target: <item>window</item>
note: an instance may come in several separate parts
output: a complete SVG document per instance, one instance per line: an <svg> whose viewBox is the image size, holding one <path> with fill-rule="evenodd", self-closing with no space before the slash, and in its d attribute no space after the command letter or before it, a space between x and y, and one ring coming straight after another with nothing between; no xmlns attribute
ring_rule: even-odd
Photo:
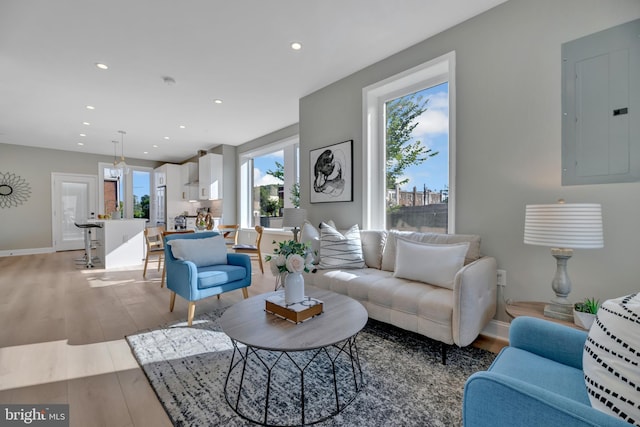
<svg viewBox="0 0 640 427"><path fill-rule="evenodd" d="M99 188L99 202L98 213L111 214L116 208L120 202L124 202L124 216L127 218L142 218L149 219L151 214L151 201L152 175L153 169L145 167L135 166L130 166L129 174L119 175L112 172L112 164L108 163L99 163L99 175L101 178L101 184Z"/></svg>
<svg viewBox="0 0 640 427"><path fill-rule="evenodd" d="M363 89L364 120L363 125L363 170L364 194L363 227L373 229L406 229L455 233L455 51ZM419 158L427 158L423 161L406 161L407 153L398 152L397 147L389 146L386 142L395 135L401 146L409 146L419 141L424 148ZM413 109L414 117L401 126L394 122L408 109ZM425 218L435 213L437 220ZM407 116L411 119L411 110ZM419 111L426 106L426 111Z"/></svg>
<svg viewBox="0 0 640 427"><path fill-rule="evenodd" d="M446 233L448 229L448 178L449 160L448 156L449 112L448 82L437 85L385 102L385 129L386 213L385 224L388 229Z"/></svg>
<svg viewBox="0 0 640 427"><path fill-rule="evenodd" d="M297 137L241 154L241 226L246 228L260 225L270 228L282 228L282 208L299 206L299 171L298 162L299 152L298 141Z"/></svg>
<svg viewBox="0 0 640 427"><path fill-rule="evenodd" d="M151 172L143 170L136 170L135 167L132 173L133 177L133 218L144 218L148 220L150 216Z"/></svg>
<svg viewBox="0 0 640 427"><path fill-rule="evenodd" d="M254 178L253 189L253 209L254 225L258 224L265 227L276 228L281 228L282 218L281 212L284 205L284 159L283 150L253 158L253 174Z"/></svg>

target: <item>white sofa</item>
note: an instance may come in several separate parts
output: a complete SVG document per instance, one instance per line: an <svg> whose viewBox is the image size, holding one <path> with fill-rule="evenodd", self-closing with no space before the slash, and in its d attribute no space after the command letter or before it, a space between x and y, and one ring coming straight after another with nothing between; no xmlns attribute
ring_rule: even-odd
<svg viewBox="0 0 640 427"><path fill-rule="evenodd" d="M480 255L480 237L476 235L453 235L430 233L391 232L376 230L360 231L365 267L356 269L320 269L314 274L306 274L306 283L324 289L347 295L361 302L367 310L369 317L442 342L442 362L446 363L446 345L456 344L461 347L471 344L496 313L496 287L497 283L496 259ZM469 241L469 247L466 254L464 266L458 270L452 283L452 289L393 276L396 263L396 238L399 234L403 239L434 244L452 244Z"/></svg>

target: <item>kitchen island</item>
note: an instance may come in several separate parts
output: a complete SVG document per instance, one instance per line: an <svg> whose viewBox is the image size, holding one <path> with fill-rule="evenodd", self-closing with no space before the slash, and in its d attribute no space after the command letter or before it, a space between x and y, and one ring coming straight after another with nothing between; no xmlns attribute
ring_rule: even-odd
<svg viewBox="0 0 640 427"><path fill-rule="evenodd" d="M145 255L144 231L146 223L146 219L114 219L112 220L91 220L91 221L102 225L102 228L96 228L96 254L105 269L123 267L135 266L142 265Z"/></svg>

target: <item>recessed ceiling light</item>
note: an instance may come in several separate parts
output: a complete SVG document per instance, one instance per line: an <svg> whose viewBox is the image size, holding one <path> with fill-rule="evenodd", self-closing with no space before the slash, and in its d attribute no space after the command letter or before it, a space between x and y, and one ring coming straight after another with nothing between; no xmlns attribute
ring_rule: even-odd
<svg viewBox="0 0 640 427"><path fill-rule="evenodd" d="M144 151L143 154L148 154L148 151Z"/></svg>
<svg viewBox="0 0 640 427"><path fill-rule="evenodd" d="M80 142L78 142L77 145L80 146L84 146L84 143Z"/></svg>
<svg viewBox="0 0 640 427"><path fill-rule="evenodd" d="M158 148L158 145L154 144L151 146L154 148Z"/></svg>
<svg viewBox="0 0 640 427"><path fill-rule="evenodd" d="M165 140L169 140L171 138L167 136L164 137Z"/></svg>
<svg viewBox="0 0 640 427"><path fill-rule="evenodd" d="M88 105L85 107L90 110L94 110L95 108L94 106Z"/></svg>
<svg viewBox="0 0 640 427"><path fill-rule="evenodd" d="M224 102L220 99L216 99L215 98L214 103L218 104L222 104Z"/></svg>
<svg viewBox="0 0 640 427"><path fill-rule="evenodd" d="M91 123L84 121L86 122L82 122L83 125L89 126L90 124Z"/></svg>
<svg viewBox="0 0 640 427"><path fill-rule="evenodd" d="M302 48L302 44L298 42L292 42L290 46L292 50L300 50Z"/></svg>
<svg viewBox="0 0 640 427"><path fill-rule="evenodd" d="M107 70L109 68L106 64L102 63L95 63L95 66L100 69L105 70Z"/></svg>
<svg viewBox="0 0 640 427"><path fill-rule="evenodd" d="M84 137L86 137L86 134L82 133L80 133L79 136Z"/></svg>
<svg viewBox="0 0 640 427"><path fill-rule="evenodd" d="M179 127L180 129L184 129L187 127L184 125L180 125Z"/></svg>

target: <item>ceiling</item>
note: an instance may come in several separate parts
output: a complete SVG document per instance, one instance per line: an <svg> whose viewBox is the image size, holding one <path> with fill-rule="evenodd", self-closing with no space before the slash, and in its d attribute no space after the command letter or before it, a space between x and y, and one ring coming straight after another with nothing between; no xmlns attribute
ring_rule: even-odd
<svg viewBox="0 0 640 427"><path fill-rule="evenodd" d="M163 0L4 0L0 1L0 143L113 155L116 140L119 155L123 146L126 159L138 158L177 163L220 144L238 145L298 122L298 100L306 95L505 1L497 0ZM293 41L301 42L302 50L294 51L290 46ZM108 65L108 70L97 69L96 62Z"/></svg>

